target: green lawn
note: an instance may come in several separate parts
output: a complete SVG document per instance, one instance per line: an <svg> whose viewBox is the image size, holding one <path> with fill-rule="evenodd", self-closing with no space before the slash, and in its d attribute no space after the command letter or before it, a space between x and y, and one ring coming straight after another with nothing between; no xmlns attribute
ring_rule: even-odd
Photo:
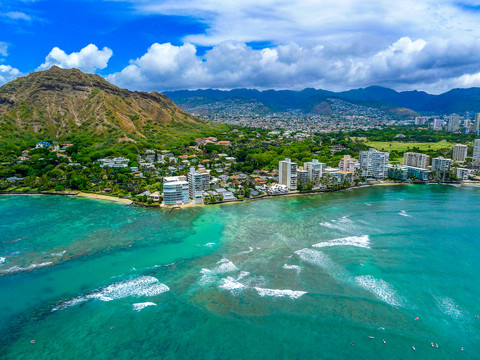
<svg viewBox="0 0 480 360"><path fill-rule="evenodd" d="M366 145L374 148L381 151L395 151L404 152L408 151L413 150L414 147L419 148L420 151L435 150L445 148L452 149L455 143L451 143L446 141L442 141L434 143L408 142L373 142L367 141Z"/></svg>

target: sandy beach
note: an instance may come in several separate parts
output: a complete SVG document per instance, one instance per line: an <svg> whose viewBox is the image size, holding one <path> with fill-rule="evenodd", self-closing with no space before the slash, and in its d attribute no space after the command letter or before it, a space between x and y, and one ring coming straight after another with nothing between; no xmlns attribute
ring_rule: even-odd
<svg viewBox="0 0 480 360"><path fill-rule="evenodd" d="M125 204L123 205L128 205L132 204L132 201L128 199L119 198L111 196L105 195L96 194L80 192L75 195L76 196L88 198L102 200L112 201L118 203Z"/></svg>

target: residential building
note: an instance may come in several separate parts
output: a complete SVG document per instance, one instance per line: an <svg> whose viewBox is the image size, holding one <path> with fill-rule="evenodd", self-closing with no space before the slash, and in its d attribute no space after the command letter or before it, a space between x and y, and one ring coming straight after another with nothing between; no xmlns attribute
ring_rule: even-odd
<svg viewBox="0 0 480 360"><path fill-rule="evenodd" d="M165 205L183 205L189 202L189 188L188 183L185 176L176 176L172 177L165 177L163 185L163 196Z"/></svg>
<svg viewBox="0 0 480 360"><path fill-rule="evenodd" d="M279 184L275 184L268 189L268 193L272 195L276 195L289 193L288 192L288 187L285 185Z"/></svg>
<svg viewBox="0 0 480 360"><path fill-rule="evenodd" d="M319 159L314 159L310 162L305 162L303 167L308 173L308 178L312 181L319 180L322 176L323 169L325 169L326 165L325 163L322 163L317 160Z"/></svg>
<svg viewBox="0 0 480 360"><path fill-rule="evenodd" d="M475 135L480 135L480 113L477 113L476 115L474 129Z"/></svg>
<svg viewBox="0 0 480 360"><path fill-rule="evenodd" d="M355 173L355 172L359 167L359 163L349 155L344 155L344 156L340 161L338 166L340 170L347 172Z"/></svg>
<svg viewBox="0 0 480 360"><path fill-rule="evenodd" d="M474 141L473 158L473 163L476 165L480 165L480 139L475 139Z"/></svg>
<svg viewBox="0 0 480 360"><path fill-rule="evenodd" d="M456 161L465 161L467 154L468 150L468 146L461 144L456 144L453 148L453 160Z"/></svg>
<svg viewBox="0 0 480 360"><path fill-rule="evenodd" d="M309 172L301 167L299 167L299 168L297 171L297 183L300 184L305 185L308 183L309 177Z"/></svg>
<svg viewBox="0 0 480 360"><path fill-rule="evenodd" d="M189 197L192 203L195 204L199 204L203 203L203 195L202 197L203 186L202 175L196 172L194 167L191 167L189 172L187 176L188 176Z"/></svg>
<svg viewBox="0 0 480 360"><path fill-rule="evenodd" d="M459 115L455 114L451 114L449 117L447 128L448 131L450 132L454 132L459 130L460 126L460 120Z"/></svg>
<svg viewBox="0 0 480 360"><path fill-rule="evenodd" d="M433 121L433 130L435 131L442 130L443 124L443 120L441 119L435 118Z"/></svg>
<svg viewBox="0 0 480 360"><path fill-rule="evenodd" d="M432 158L432 172L441 171L448 171L450 168L453 162L451 159L447 159L443 157Z"/></svg>
<svg viewBox="0 0 480 360"><path fill-rule="evenodd" d="M388 165L388 177L393 179L405 181L405 180L412 179L427 181L430 179L430 171L423 168L416 167L396 164L394 165Z"/></svg>
<svg viewBox="0 0 480 360"><path fill-rule="evenodd" d="M197 170L197 173L201 175L202 179L202 189L204 190L208 190L210 187L210 170L206 170L205 168L201 168Z"/></svg>
<svg viewBox="0 0 480 360"><path fill-rule="evenodd" d="M388 176L388 171L387 167L389 158L389 152L382 152L372 148L370 148L369 151L360 151L359 156L360 168L362 172L362 177L369 178L384 179Z"/></svg>
<svg viewBox="0 0 480 360"><path fill-rule="evenodd" d="M428 168L430 161L430 156L423 154L411 152L405 152L404 155L403 161L403 165L416 167L425 169L429 169Z"/></svg>
<svg viewBox="0 0 480 360"><path fill-rule="evenodd" d="M468 180L471 171L470 169L462 168L457 168L453 167L451 168L456 177L463 180Z"/></svg>
<svg viewBox="0 0 480 360"><path fill-rule="evenodd" d="M289 190L297 190L297 164L293 162L288 158L283 161L279 161L279 184L286 185Z"/></svg>

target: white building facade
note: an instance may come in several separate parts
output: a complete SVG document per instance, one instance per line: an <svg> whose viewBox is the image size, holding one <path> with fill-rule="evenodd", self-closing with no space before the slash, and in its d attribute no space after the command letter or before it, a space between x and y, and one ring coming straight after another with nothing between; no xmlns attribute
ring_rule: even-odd
<svg viewBox="0 0 480 360"><path fill-rule="evenodd" d="M297 164L293 162L288 158L283 161L279 161L279 184L287 186L288 190L297 190Z"/></svg>
<svg viewBox="0 0 480 360"><path fill-rule="evenodd" d="M362 172L363 177L368 178L385 179L388 175L388 169L387 167L389 159L389 152L382 152L372 148L367 151L360 151L359 156L360 168Z"/></svg>

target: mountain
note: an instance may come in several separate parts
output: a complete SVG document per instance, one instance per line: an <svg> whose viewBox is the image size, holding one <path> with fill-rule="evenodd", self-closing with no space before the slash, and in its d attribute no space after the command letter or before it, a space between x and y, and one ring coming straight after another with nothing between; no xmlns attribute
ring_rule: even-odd
<svg viewBox="0 0 480 360"><path fill-rule="evenodd" d="M354 104L375 108L401 116L414 116L415 112L440 114L461 113L468 111L480 112L480 88L455 89L440 95L434 95L421 91L410 91L400 92L387 88L375 86L341 92L332 92L324 90L306 89L300 91L280 90L282 91L269 90L263 91L243 89L239 89L228 91L212 90L178 91L165 93L175 101L181 108L190 109L199 104L205 105L232 99L252 100L260 102L273 112L279 112L294 109L307 113L314 112L318 109L325 109L325 100L335 98Z"/></svg>
<svg viewBox="0 0 480 360"><path fill-rule="evenodd" d="M181 138L207 132L209 128L216 126L193 116L180 109L168 97L157 92L134 92L114 86L98 75L86 74L76 69L64 69L54 66L48 70L33 73L10 82L0 87L0 134L22 132L59 137L78 132L86 132L105 138L136 142L144 139Z"/></svg>

